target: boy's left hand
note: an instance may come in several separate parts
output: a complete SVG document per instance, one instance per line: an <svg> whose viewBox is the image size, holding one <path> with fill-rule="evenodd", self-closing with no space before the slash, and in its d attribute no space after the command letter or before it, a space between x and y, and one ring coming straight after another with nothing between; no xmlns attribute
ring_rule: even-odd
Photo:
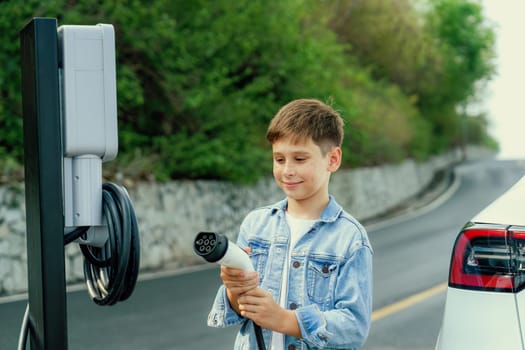
<svg viewBox="0 0 525 350"><path fill-rule="evenodd" d="M268 326L274 324L273 321L277 314L281 311L281 307L274 302L272 294L258 287L246 293L239 297L239 308L243 317L249 318L262 327L269 328Z"/></svg>
<svg viewBox="0 0 525 350"><path fill-rule="evenodd" d="M275 302L271 294L259 287L257 287L241 295L238 300L240 312L242 316L250 319L260 326L264 328L283 333L292 335L297 337L300 336L300 332L296 317L294 312L283 308Z"/></svg>

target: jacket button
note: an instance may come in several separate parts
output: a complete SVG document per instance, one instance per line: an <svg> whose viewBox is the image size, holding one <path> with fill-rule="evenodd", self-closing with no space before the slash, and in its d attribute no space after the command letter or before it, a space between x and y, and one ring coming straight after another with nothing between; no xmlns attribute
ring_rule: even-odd
<svg viewBox="0 0 525 350"><path fill-rule="evenodd" d="M294 261L292 265L294 268L299 268L300 266L300 262L296 261Z"/></svg>
<svg viewBox="0 0 525 350"><path fill-rule="evenodd" d="M329 272L328 266L326 265L324 265L322 269L322 272L326 274L327 273Z"/></svg>
<svg viewBox="0 0 525 350"><path fill-rule="evenodd" d="M288 346L288 350L296 350L296 346L293 344L291 344Z"/></svg>
<svg viewBox="0 0 525 350"><path fill-rule="evenodd" d="M290 310L294 310L298 308L298 305L295 303L291 303L289 306Z"/></svg>

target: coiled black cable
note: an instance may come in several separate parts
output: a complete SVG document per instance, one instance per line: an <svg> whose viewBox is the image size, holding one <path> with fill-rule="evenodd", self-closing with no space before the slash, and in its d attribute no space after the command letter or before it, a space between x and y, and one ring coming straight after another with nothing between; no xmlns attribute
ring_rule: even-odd
<svg viewBox="0 0 525 350"><path fill-rule="evenodd" d="M125 188L113 183L104 183L103 188L103 211L109 234L108 240L104 246L99 248L80 243L80 248L84 257L84 273L88 291L93 301L99 305L111 305L129 298L134 290L138 277L140 260L140 244L137 220L131 200ZM24 313L18 345L18 350L25 349L30 325L29 318L29 303ZM64 246L83 236L90 227L78 227L64 236Z"/></svg>
<svg viewBox="0 0 525 350"><path fill-rule="evenodd" d="M132 293L138 277L140 257L140 246L137 221L131 201L127 192L123 187L110 183L104 183L103 188L103 211L109 233L109 239L103 247L99 248L81 244L80 248L84 256L84 273L88 291L94 302L100 305L112 305L117 302L126 300Z"/></svg>

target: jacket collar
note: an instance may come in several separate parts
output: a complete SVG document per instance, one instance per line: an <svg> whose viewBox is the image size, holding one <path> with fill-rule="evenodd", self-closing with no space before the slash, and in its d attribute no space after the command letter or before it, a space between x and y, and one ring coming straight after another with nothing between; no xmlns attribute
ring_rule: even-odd
<svg viewBox="0 0 525 350"><path fill-rule="evenodd" d="M342 207L337 203L331 194L329 197L329 202L321 214L320 221L325 222L333 222L340 216L342 211ZM274 214L277 212L285 213L288 203L288 198L280 201L271 206L272 214Z"/></svg>

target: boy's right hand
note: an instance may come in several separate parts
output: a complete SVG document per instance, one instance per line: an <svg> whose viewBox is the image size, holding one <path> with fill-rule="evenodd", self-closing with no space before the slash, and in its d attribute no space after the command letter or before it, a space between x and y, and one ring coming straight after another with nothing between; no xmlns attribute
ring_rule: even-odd
<svg viewBox="0 0 525 350"><path fill-rule="evenodd" d="M247 272L241 269L223 266L221 266L221 270L220 277L224 284L227 289L229 299L232 301L232 297L236 299L242 294L257 287L259 278L257 272ZM252 253L250 247L246 247L242 249L248 254Z"/></svg>
<svg viewBox="0 0 525 350"><path fill-rule="evenodd" d="M233 309L240 315L238 300L239 296L246 292L258 287L259 278L258 273L254 271L250 272L247 272L241 269L223 266L221 265L220 277L226 288L227 297ZM249 247L243 249L249 254L251 250Z"/></svg>

